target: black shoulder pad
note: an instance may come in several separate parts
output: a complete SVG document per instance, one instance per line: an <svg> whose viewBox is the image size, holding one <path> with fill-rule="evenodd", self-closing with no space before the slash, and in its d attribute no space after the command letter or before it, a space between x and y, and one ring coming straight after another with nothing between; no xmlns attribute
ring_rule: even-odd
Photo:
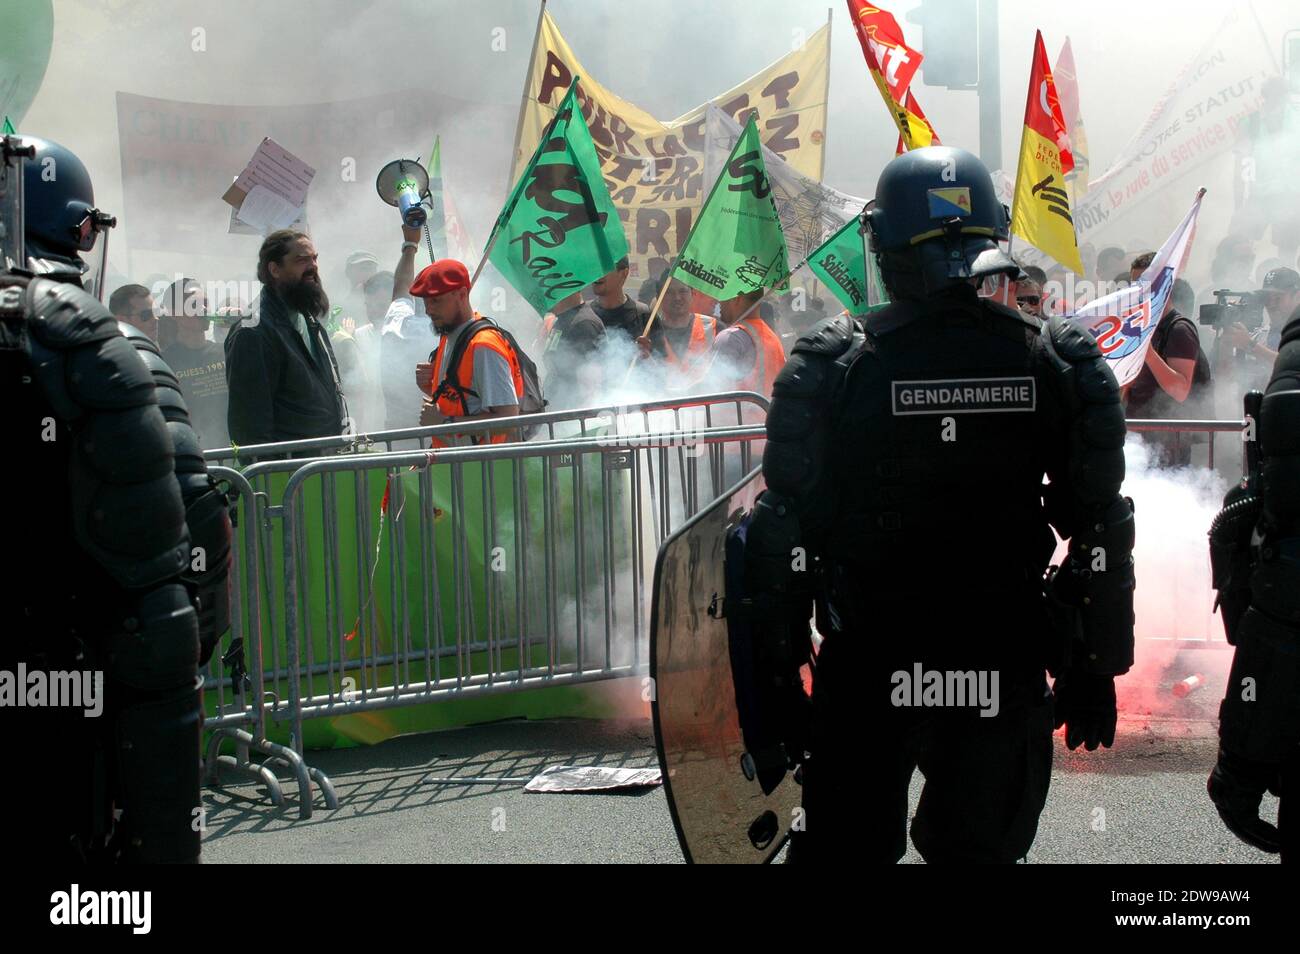
<svg viewBox="0 0 1300 954"><path fill-rule="evenodd" d="M1297 309L1288 319L1281 332L1280 339L1280 346L1300 339L1300 309Z"/></svg>
<svg viewBox="0 0 1300 954"><path fill-rule="evenodd" d="M907 325L920 316L920 310L913 301L895 301L872 313L865 320L865 330L874 337L886 335Z"/></svg>
<svg viewBox="0 0 1300 954"><path fill-rule="evenodd" d="M1047 323L1048 338L1054 352L1069 363L1074 364L1102 357L1095 338L1071 319L1054 315Z"/></svg>
<svg viewBox="0 0 1300 954"><path fill-rule="evenodd" d="M31 335L42 344L53 350L65 350L105 340L118 335L117 322L103 304L83 290L71 284L44 279L35 279L28 285L27 296Z"/></svg>
<svg viewBox="0 0 1300 954"><path fill-rule="evenodd" d="M147 336L130 339L137 353L153 376L156 383L159 387L169 387L179 391L179 383L173 371Z"/></svg>
<svg viewBox="0 0 1300 954"><path fill-rule="evenodd" d="M139 350L147 350L158 351L157 344L144 332L127 322L119 320L117 324L118 330Z"/></svg>
<svg viewBox="0 0 1300 954"><path fill-rule="evenodd" d="M859 330L856 321L845 313L825 318L797 340L792 349L793 352L828 355L832 357L837 357L847 351L852 344L855 331Z"/></svg>
<svg viewBox="0 0 1300 954"><path fill-rule="evenodd" d="M985 307L999 316L1003 317L1030 328L1035 331L1041 331L1044 323L1039 319L996 301L985 299L981 299Z"/></svg>

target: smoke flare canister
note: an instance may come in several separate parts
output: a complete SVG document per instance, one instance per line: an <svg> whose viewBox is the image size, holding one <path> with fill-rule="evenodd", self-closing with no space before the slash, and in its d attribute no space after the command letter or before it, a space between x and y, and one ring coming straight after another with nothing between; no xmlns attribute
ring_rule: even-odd
<svg viewBox="0 0 1300 954"><path fill-rule="evenodd" d="M1172 691L1175 696L1182 699L1205 684L1205 679L1203 675L1199 674L1194 674L1174 684Z"/></svg>

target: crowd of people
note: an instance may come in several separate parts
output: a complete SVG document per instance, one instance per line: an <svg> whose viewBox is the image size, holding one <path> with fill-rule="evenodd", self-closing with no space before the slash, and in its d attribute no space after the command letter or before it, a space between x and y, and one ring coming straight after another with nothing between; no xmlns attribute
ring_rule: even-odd
<svg viewBox="0 0 1300 954"><path fill-rule="evenodd" d="M483 317L468 303L471 286L467 264L444 258L417 270L421 232L402 226L402 243L393 270L383 270L376 254L356 250L345 261L346 287L335 306L323 288L317 250L307 234L284 229L265 238L257 258L261 293L248 305L233 299L210 307L202 282L185 276L156 296L147 284L123 283L108 298L112 314L153 338L177 375L204 448L245 447L295 440L417 428L461 419L519 414L527 391L521 356L538 360L544 409L552 411L693 393L748 390L767 395L795 340L833 312L812 288L793 295L758 291L719 303L662 274L628 294L630 267L626 257L592 285L556 302L521 345L496 322L479 323L457 354L458 330ZM1255 241L1241 231L1218 242L1203 290L1178 278L1137 379L1123 390L1128 419L1207 419L1239 416L1242 395L1265 384L1276 355L1281 326L1300 302L1300 271L1277 258L1255 262ZM1004 303L1042 321L1139 277L1155 256L1151 250L1084 246L1084 281L1067 284L1063 272L1027 264L1000 292ZM1205 434L1144 432L1156 467L1188 466ZM1254 320L1230 308L1213 322L1198 320L1197 306L1215 303L1219 288L1251 295ZM516 439L518 432L508 429L439 438L443 445ZM1070 296L1071 284L1089 294Z"/></svg>
<svg viewBox="0 0 1300 954"><path fill-rule="evenodd" d="M401 245L393 271L384 271L376 255L360 250L346 259L347 290L335 306L323 286L318 251L307 233L282 229L265 237L258 254L259 295L247 306L235 301L210 308L202 282L186 277L171 283L157 299L146 284L126 283L112 293L107 304L115 317L152 337L178 376L204 448L251 447L280 442L418 428L486 417L507 417L542 407L552 411L602 405L617 391L650 398L704 391L751 390L769 394L798 324L782 336L772 302L759 291L718 304L674 279L644 282L636 299L626 289L631 267L626 257L589 287L556 302L523 347L500 323L485 320L470 304L471 281L467 264L443 258L417 270L421 231L403 226ZM517 430L504 429L438 436L437 446L517 439ZM541 368L540 401L529 402L524 366L535 356ZM653 324L651 303L663 299ZM822 301L814 299L817 316L824 317Z"/></svg>

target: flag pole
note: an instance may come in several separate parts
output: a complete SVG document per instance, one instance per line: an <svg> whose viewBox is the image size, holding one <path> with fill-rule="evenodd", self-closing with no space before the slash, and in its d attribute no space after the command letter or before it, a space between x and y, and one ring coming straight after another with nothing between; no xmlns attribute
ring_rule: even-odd
<svg viewBox="0 0 1300 954"><path fill-rule="evenodd" d="M827 119L829 117L830 61L832 49L833 8L828 7L827 14L827 46L826 69L826 98ZM821 145L821 151L818 180L821 183L824 179L824 172L826 152L825 131L823 127L823 141ZM829 124L824 122L823 126Z"/></svg>
<svg viewBox="0 0 1300 954"><path fill-rule="evenodd" d="M680 245L679 250L670 267L664 274L664 281L647 322L643 330L641 337L647 336L658 313L661 302L669 282L676 268L682 252L689 247L692 238L701 220L726 172L725 162L723 167L711 188L708 196L700 208L700 213L693 222L686 238ZM746 125L754 120L752 115ZM635 357L632 364L635 365L637 359ZM732 151L736 151L734 145Z"/></svg>
<svg viewBox="0 0 1300 954"><path fill-rule="evenodd" d="M487 263L500 232L500 221L494 228L480 260L471 279L471 292Z"/></svg>
<svg viewBox="0 0 1300 954"><path fill-rule="evenodd" d="M519 198L514 189L515 184L512 179L509 189L507 203L494 224L493 229L479 263L471 279L471 292L489 258L498 237L503 222L507 221L518 203ZM539 145L550 137L560 117L560 112L558 108L555 114L543 131ZM570 87L570 92L575 87L579 77L575 77Z"/></svg>
<svg viewBox="0 0 1300 954"><path fill-rule="evenodd" d="M523 132L522 128L527 109L528 99L540 43L540 35L546 11L546 0L541 0L535 35L523 89L512 153L511 166L508 171L508 189L513 186L514 178L514 171L519 158L519 151Z"/></svg>

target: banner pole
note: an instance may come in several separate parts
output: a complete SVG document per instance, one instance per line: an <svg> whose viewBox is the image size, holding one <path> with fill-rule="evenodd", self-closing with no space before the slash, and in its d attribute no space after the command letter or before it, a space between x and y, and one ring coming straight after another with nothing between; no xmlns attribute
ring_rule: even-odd
<svg viewBox="0 0 1300 954"><path fill-rule="evenodd" d="M500 223L498 222L491 235L480 260L471 279L471 283L470 290L472 291L485 267L500 233Z"/></svg>
<svg viewBox="0 0 1300 954"><path fill-rule="evenodd" d="M827 14L827 44L826 67L826 115L829 120L829 96L831 71L830 70L830 62L832 50L833 8L828 7ZM823 140L821 147L818 182L824 181L824 172L826 152L825 129L823 127ZM822 124L827 127L828 122Z"/></svg>
<svg viewBox="0 0 1300 954"><path fill-rule="evenodd" d="M537 55L540 45L540 35L546 10L546 0L541 0L534 40L524 84L511 157L511 164L508 170L507 194L514 185L514 171L519 158L519 151L523 132L522 127L526 114L530 88L535 68Z"/></svg>

